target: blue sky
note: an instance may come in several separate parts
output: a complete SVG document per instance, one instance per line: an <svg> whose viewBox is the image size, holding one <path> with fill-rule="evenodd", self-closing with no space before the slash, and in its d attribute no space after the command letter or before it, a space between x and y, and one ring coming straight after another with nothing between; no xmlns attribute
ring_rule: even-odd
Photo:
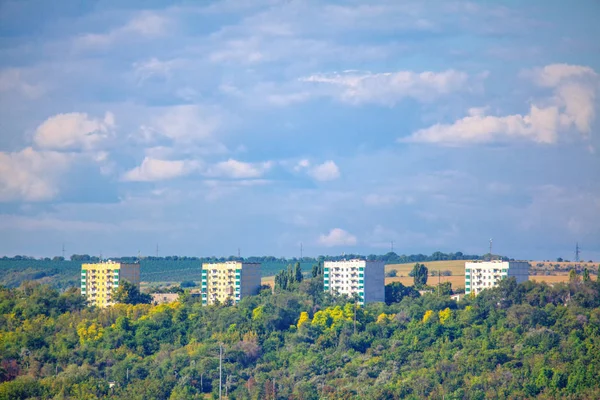
<svg viewBox="0 0 600 400"><path fill-rule="evenodd" d="M600 81L599 4L594 1L579 1L576 8L562 1L461 2L224 0L215 3L155 1L0 1L0 254L59 255L64 242L67 253L118 255L154 254L158 243L160 254L208 256L251 255L297 256L302 242L305 255L388 252L392 242L397 253L430 253L437 250L484 254L492 236L495 252L517 258L537 259L572 258L578 241L584 258L600 260L600 127L597 116Z"/></svg>

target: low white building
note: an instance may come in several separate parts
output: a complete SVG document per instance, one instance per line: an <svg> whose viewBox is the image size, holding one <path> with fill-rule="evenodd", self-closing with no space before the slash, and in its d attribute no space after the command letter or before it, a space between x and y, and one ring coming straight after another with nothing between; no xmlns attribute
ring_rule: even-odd
<svg viewBox="0 0 600 400"><path fill-rule="evenodd" d="M485 262L481 261L465 262L465 295L473 293L476 295L484 289L494 287L503 279L510 277L515 277L518 284L528 280L530 264L525 261L508 261L495 260Z"/></svg>
<svg viewBox="0 0 600 400"><path fill-rule="evenodd" d="M355 260L333 261L326 261L324 264L324 291L338 294L345 294L351 297L357 295L359 299L359 303L363 305L370 302L383 302L385 299L385 291L384 262L369 261L354 259Z"/></svg>

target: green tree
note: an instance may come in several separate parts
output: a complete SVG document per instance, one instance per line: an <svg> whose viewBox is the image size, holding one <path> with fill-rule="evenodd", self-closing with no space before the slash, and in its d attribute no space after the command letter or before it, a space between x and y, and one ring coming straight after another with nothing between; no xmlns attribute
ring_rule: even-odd
<svg viewBox="0 0 600 400"><path fill-rule="evenodd" d="M576 282L578 279L578 277L577 273L575 269L571 269L569 272L569 282Z"/></svg>
<svg viewBox="0 0 600 400"><path fill-rule="evenodd" d="M299 283L303 281L303 276L300 263L298 261L295 265L294 271L295 281Z"/></svg>
<svg viewBox="0 0 600 400"><path fill-rule="evenodd" d="M118 303L129 304L151 304L152 298L149 294L141 293L137 286L125 280L122 280L116 289L113 290L111 298L114 302Z"/></svg>
<svg viewBox="0 0 600 400"><path fill-rule="evenodd" d="M415 298L420 296L418 291L411 287L405 287L402 283L398 282L394 282L385 286L385 302L389 305L393 303L397 303L401 301L404 297L408 297Z"/></svg>
<svg viewBox="0 0 600 400"><path fill-rule="evenodd" d="M313 265L311 273L313 278L317 277L318 276L323 275L323 263L321 262L318 263Z"/></svg>
<svg viewBox="0 0 600 400"><path fill-rule="evenodd" d="M426 285L427 283L428 275L428 271L427 267L423 264L416 263L414 267L413 268L412 273L414 280L414 285L416 288L420 288Z"/></svg>
<svg viewBox="0 0 600 400"><path fill-rule="evenodd" d="M587 268L584 268L584 269L583 273L582 278L584 282L589 282L590 280L590 276L589 272Z"/></svg>

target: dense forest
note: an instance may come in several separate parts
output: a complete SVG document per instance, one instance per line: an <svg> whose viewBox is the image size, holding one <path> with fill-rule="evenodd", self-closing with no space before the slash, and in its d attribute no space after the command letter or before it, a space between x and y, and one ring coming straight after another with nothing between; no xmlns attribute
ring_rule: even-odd
<svg viewBox="0 0 600 400"><path fill-rule="evenodd" d="M45 285L25 283L19 288L0 288L0 399L43 398L187 399L192 398L219 398L219 353L222 348L222 394L229 399L357 399L435 398L460 399L509 398L600 398L600 283L573 276L569 283L552 286L530 282L517 285L513 278L503 281L498 288L486 290L477 297L454 302L446 296L423 295L396 282L392 290L386 290L386 302L359 307L346 298L333 298L323 292L320 275L275 291L264 289L258 295L245 298L237 306L202 306L196 298L184 294L179 302L159 306L121 304L105 309L88 308L76 288L61 293Z"/></svg>
<svg viewBox="0 0 600 400"><path fill-rule="evenodd" d="M334 261L342 259L360 258L382 261L388 264L448 260L472 260L485 258L487 256L467 255L461 252L451 253L435 252L429 256L421 254L411 255L401 255L392 252L382 255L370 255L366 256L353 254L342 256L327 256L295 258L279 258L271 256L249 257L244 258L232 257L188 257L184 256L148 257L123 257L113 258L114 261L129 262L139 262L141 269L141 281L146 282L169 282L196 281L200 281L200 265L204 262L216 262L233 261L260 262L262 276L273 276L288 266L299 262L304 273L308 273L315 263L326 261ZM24 281L35 280L41 283L46 283L58 289L65 289L72 286L78 286L81 263L98 262L100 258L84 254L73 254L67 259L59 256L39 259L27 256L4 257L0 258L0 284L9 287L17 287Z"/></svg>

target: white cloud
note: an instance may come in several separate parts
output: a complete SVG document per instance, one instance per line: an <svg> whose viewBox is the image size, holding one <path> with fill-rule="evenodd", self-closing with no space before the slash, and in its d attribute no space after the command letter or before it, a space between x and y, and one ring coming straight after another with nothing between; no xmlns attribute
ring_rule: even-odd
<svg viewBox="0 0 600 400"><path fill-rule="evenodd" d="M49 118L45 121L36 129L33 140L36 145L41 148L67 150L92 150L103 144L112 135L114 126L114 115L108 111L103 119L97 119L91 118L85 113L74 113L58 114Z"/></svg>
<svg viewBox="0 0 600 400"><path fill-rule="evenodd" d="M330 160L325 162L310 169L309 174L311 176L315 179L319 181L329 181L334 180L340 177L340 171L337 165L332 161Z"/></svg>
<svg viewBox="0 0 600 400"><path fill-rule="evenodd" d="M485 115L487 108L473 108L469 110L469 115L450 124L438 124L414 132L410 137L398 140L403 141L455 145L469 143L484 143L518 138L546 144L556 143L559 138L559 133L573 127L584 136L589 135L595 114L595 98L598 85L597 74L589 67L558 64L525 73L541 86L554 88L554 96L543 100L540 105L531 104L529 113L524 115L518 114L499 116Z"/></svg>
<svg viewBox="0 0 600 400"><path fill-rule="evenodd" d="M206 172L206 176L237 179L258 178L264 175L272 166L272 162L252 163L241 162L230 158L229 160L217 163L217 164L209 168Z"/></svg>
<svg viewBox="0 0 600 400"><path fill-rule="evenodd" d="M570 83L562 85L557 88L557 95L565 109L564 114L575 126L581 133L589 134L591 130L591 124L595 116L595 107L594 102L596 95L596 88L577 83Z"/></svg>
<svg viewBox="0 0 600 400"><path fill-rule="evenodd" d="M187 175L197 169L198 169L199 165L197 161L180 160L170 161L145 157L140 166L134 168L123 175L123 181L140 181L144 182L166 180L172 179Z"/></svg>
<svg viewBox="0 0 600 400"><path fill-rule="evenodd" d="M93 33L83 35L77 38L75 43L77 47L84 49L102 47L106 47L120 40L130 38L132 35L140 37L153 38L163 35L168 31L169 19L165 17L148 11L145 11L138 14L124 25L120 27L113 29L106 33L101 34Z"/></svg>
<svg viewBox="0 0 600 400"><path fill-rule="evenodd" d="M141 61L133 63L134 73L139 84L143 84L147 80L153 77L161 77L168 80L171 75L171 70L180 62L177 60L161 61L154 57L145 61Z"/></svg>
<svg viewBox="0 0 600 400"><path fill-rule="evenodd" d="M332 89L323 93L338 98L342 101L354 104L373 103L392 105L405 98L412 98L422 101L429 101L448 93L463 89L468 78L467 73L451 70L438 73L428 71L420 73L409 71L403 71L383 73L364 73L353 71L346 71L342 73L324 74L317 74L301 79L302 81L315 83L319 85L327 85Z"/></svg>
<svg viewBox="0 0 600 400"><path fill-rule="evenodd" d="M568 80L589 77L596 77L597 75L592 68L585 66L562 64L552 64L544 67L522 72L522 74L533 78L535 82L541 86L551 87L555 87Z"/></svg>
<svg viewBox="0 0 600 400"><path fill-rule="evenodd" d="M14 91L28 98L33 99L41 97L45 91L42 85L30 83L26 77L24 77L24 73L22 69L14 68L9 68L0 71L0 92L5 92Z"/></svg>
<svg viewBox="0 0 600 400"><path fill-rule="evenodd" d="M196 105L182 105L168 108L164 113L154 118L150 125L141 127L140 132L137 138L147 142L152 142L162 137L167 138L173 141L188 144L194 142L211 141L213 134L220 124L220 118L215 111Z"/></svg>
<svg viewBox="0 0 600 400"><path fill-rule="evenodd" d="M319 238L318 243L322 245L327 247L344 246L353 246L357 244L357 237L344 230L339 228L335 228L331 229L327 235L322 234Z"/></svg>
<svg viewBox="0 0 600 400"><path fill-rule="evenodd" d="M414 133L407 139L399 139L402 141L428 143L437 143L449 145L457 145L467 143L485 143L504 138L525 138L541 143L554 143L557 138L557 130L559 123L558 109L554 107L540 109L535 106L531 106L530 114L524 115L517 114L502 117L479 115L465 117L450 124L437 124L428 128L419 130Z"/></svg>
<svg viewBox="0 0 600 400"><path fill-rule="evenodd" d="M0 152L0 201L43 201L53 199L59 193L59 180L63 173L67 171L73 158L67 154L52 152L39 152L29 147L18 152L10 153Z"/></svg>
<svg viewBox="0 0 600 400"><path fill-rule="evenodd" d="M310 161L306 159L301 159L303 160L298 161L296 165L294 167L294 171L298 172L309 167L310 165Z"/></svg>

